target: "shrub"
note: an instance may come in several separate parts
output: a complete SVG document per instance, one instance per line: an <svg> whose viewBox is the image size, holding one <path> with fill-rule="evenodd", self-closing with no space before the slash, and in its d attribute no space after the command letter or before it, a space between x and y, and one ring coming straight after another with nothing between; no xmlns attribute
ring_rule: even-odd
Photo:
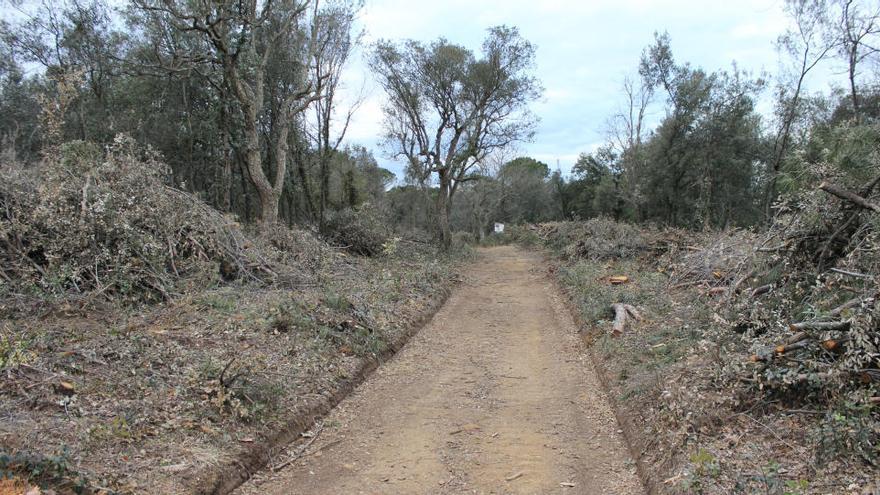
<svg viewBox="0 0 880 495"><path fill-rule="evenodd" d="M454 247L460 248L466 246L470 246L474 245L478 242L475 237L471 232L463 231L459 231L452 234L452 243Z"/></svg>
<svg viewBox="0 0 880 495"><path fill-rule="evenodd" d="M353 253L365 256L375 256L383 253L385 244L389 241L390 233L387 227L376 214L369 204L365 204L356 209L348 208L335 213L328 220L325 226L324 235L328 242L344 248Z"/></svg>

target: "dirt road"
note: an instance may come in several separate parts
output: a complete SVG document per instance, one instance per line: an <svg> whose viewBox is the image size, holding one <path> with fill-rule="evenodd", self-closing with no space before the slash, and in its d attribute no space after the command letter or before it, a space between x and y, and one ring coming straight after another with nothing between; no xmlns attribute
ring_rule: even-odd
<svg viewBox="0 0 880 495"><path fill-rule="evenodd" d="M464 282L426 327L391 361L384 365L324 420L316 438L303 440L289 449L295 453L306 447L297 460L275 474L265 470L239 489L240 494L505 494L633 494L644 493L589 359L579 347L574 324L549 279L540 258L511 246L482 250Z"/></svg>

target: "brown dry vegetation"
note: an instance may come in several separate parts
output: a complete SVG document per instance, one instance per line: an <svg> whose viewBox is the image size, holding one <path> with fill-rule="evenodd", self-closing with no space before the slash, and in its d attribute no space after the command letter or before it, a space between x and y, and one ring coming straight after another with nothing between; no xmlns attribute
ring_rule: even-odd
<svg viewBox="0 0 880 495"><path fill-rule="evenodd" d="M307 232L277 227L250 234L197 199L163 184L160 161L123 140L105 154L86 145L72 145L34 170L12 172L0 188L0 294L0 470L64 491L91 490L122 493L177 493L207 490L252 451L264 449L311 405L328 398L343 384L356 380L366 364L388 354L422 318L442 301L452 281L449 262L423 243L388 238L374 258L364 258L327 245Z"/></svg>
<svg viewBox="0 0 880 495"><path fill-rule="evenodd" d="M740 231L700 233L632 227L601 219L580 223L546 224L514 230L508 236L516 241L550 247L561 257L557 272L585 326L585 333L619 410L654 490L659 493L764 493L775 494L878 493L876 466L880 433L875 386L877 330L873 314L876 269L872 228L862 228L855 250L844 247L835 267L871 276L863 278L816 270L816 265L801 258L803 251L794 240L823 236L822 226L842 225L831 221L810 224L808 215L787 216L763 235ZM611 336L612 303L634 304L645 318L639 322L631 321L620 337ZM784 350L776 347L800 332L789 323L840 320L848 321L847 330L809 329L798 345ZM833 308L860 295L859 301L834 314ZM609 276L626 275L629 283L611 285ZM826 215L842 206L820 202ZM841 341L840 348L826 348L829 339ZM875 220L871 216L858 222L862 227ZM762 248L785 243L785 250Z"/></svg>

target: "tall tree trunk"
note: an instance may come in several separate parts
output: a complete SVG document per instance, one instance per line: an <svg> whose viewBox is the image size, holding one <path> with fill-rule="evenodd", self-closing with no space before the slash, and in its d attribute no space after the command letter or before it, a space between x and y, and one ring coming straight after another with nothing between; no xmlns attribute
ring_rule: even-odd
<svg viewBox="0 0 880 495"><path fill-rule="evenodd" d="M236 153L236 159L239 165L241 193L241 197L243 198L243 205L244 221L250 221L252 217L249 192L248 187L249 180L247 176L248 174L246 166L241 158L239 153Z"/></svg>
<svg viewBox="0 0 880 495"><path fill-rule="evenodd" d="M267 178L263 170L261 148L256 115L248 115L245 127L246 151L245 161L250 179L257 193L260 204L260 222L265 226L276 223L278 219L279 196L274 188Z"/></svg>
<svg viewBox="0 0 880 495"><path fill-rule="evenodd" d="M309 218L313 221L315 220L316 209L307 170L305 167L306 160L299 146L297 148L297 170L302 186L304 205Z"/></svg>
<svg viewBox="0 0 880 495"><path fill-rule="evenodd" d="M329 192L329 155L326 149L320 153L320 163L319 170L320 180L319 203L319 228L323 231L325 223Z"/></svg>
<svg viewBox="0 0 880 495"><path fill-rule="evenodd" d="M221 93L222 102L219 116L220 124L220 140L222 147L223 164L221 175L221 205L225 212L232 212L232 206L231 194L232 186L232 163L231 136L229 128L229 119L225 93Z"/></svg>
<svg viewBox="0 0 880 495"><path fill-rule="evenodd" d="M437 199L438 231L440 238L440 243L443 250L448 251L451 246L451 234L449 222L449 214L448 210L449 204L450 181L447 170L439 170L440 186Z"/></svg>
<svg viewBox="0 0 880 495"><path fill-rule="evenodd" d="M856 67L858 60L858 44L854 43L849 52L849 67L848 76L850 87L854 121L858 125L860 122L860 111L857 94L856 83Z"/></svg>

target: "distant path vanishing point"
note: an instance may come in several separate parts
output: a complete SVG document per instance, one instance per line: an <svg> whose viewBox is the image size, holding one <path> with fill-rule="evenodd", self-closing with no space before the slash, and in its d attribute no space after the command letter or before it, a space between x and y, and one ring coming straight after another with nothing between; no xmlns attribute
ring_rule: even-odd
<svg viewBox="0 0 880 495"><path fill-rule="evenodd" d="M573 322L538 255L513 247L481 249L465 280L432 320L390 361L384 364L324 420L319 434L293 463L276 473L266 470L238 489L238 494L317 495L380 494L644 494L615 420L588 356L581 349Z"/></svg>

